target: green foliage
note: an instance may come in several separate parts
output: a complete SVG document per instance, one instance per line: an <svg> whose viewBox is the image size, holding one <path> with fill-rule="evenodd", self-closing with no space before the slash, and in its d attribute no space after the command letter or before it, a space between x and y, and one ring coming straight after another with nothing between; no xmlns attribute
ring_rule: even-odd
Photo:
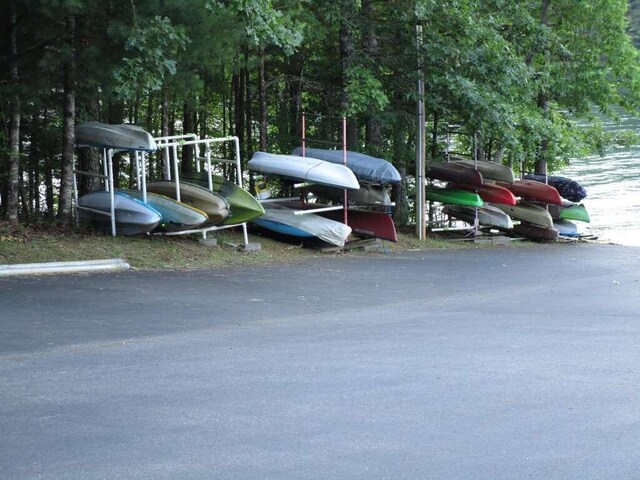
<svg viewBox="0 0 640 480"><path fill-rule="evenodd" d="M22 95L22 167L37 185L28 185L32 192L46 190L49 198L55 198L62 125L63 65L75 54L78 68L76 108L78 119L136 123L158 134L162 117L168 120L171 133L182 133L185 123L202 134L242 134L245 156L257 149L261 118L259 66L263 58L268 144L270 151L285 153L300 142L300 113L309 112L308 136L339 143L342 135L339 117L346 113L358 149L390 159L408 177L414 171L418 57L423 61L430 149L438 155L444 147L443 134L450 129L465 133L459 146L470 153L474 133L481 151L530 170L542 159L552 171L573 157L602 151L612 144L638 143L636 136L614 136L597 124L587 128L575 122L593 116L593 111L615 118L617 104L633 112L640 103L640 62L628 32L639 42L640 0L552 0L543 16L543 0L414 0L329 0L321 3L307 0L200 0L186 3L181 0L113 0L109 2L89 2L85 0L32 0L15 2L19 8L18 38L20 85L10 85L7 68L0 70L0 120L5 141L9 126L7 98L16 90ZM76 15L77 37L74 44L67 37L63 26L68 15ZM352 52L344 59L339 40L347 29ZM0 53L5 66L10 40L6 32L0 38ZM416 22L424 29L420 46L416 38ZM44 209L44 200L31 198L30 204ZM0 168L6 168L6 153L1 153ZM4 184L0 170L0 192Z"/></svg>
<svg viewBox="0 0 640 480"><path fill-rule="evenodd" d="M346 87L350 101L349 109L344 113L349 116L353 116L367 112L375 112L384 110L389 104L389 99L384 91L382 83L376 78L370 70L357 66L355 66L348 70L347 76L349 81Z"/></svg>
<svg viewBox="0 0 640 480"><path fill-rule="evenodd" d="M141 93L147 95L161 89L167 75L175 75L177 70L177 56L179 52L185 49L188 42L188 38L182 29L174 27L169 18L157 16L148 22L142 22L135 24L125 45L125 49L130 56L124 58L122 66L114 70L113 76L116 82L115 92L125 100L133 100L136 94Z"/></svg>

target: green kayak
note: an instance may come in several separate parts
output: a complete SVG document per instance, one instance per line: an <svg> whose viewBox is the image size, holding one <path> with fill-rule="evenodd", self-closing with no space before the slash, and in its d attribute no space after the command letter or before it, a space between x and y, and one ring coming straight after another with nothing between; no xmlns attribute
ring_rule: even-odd
<svg viewBox="0 0 640 480"><path fill-rule="evenodd" d="M563 202L562 206L549 205L549 211L552 217L556 220L568 220L579 221L589 223L590 221L590 217L586 207L582 204L572 203L564 201Z"/></svg>
<svg viewBox="0 0 640 480"><path fill-rule="evenodd" d="M469 206L475 206L479 207L483 205L483 201L479 195L468 191L456 189L451 189L432 186L426 186L426 200L430 201L439 202L452 205Z"/></svg>
<svg viewBox="0 0 640 480"><path fill-rule="evenodd" d="M230 215L221 223L224 225L233 225L247 222L264 214L264 209L254 196L234 183L218 175L212 175L212 191L220 195L226 199L230 206ZM180 177L208 189L209 185L206 172L184 174Z"/></svg>

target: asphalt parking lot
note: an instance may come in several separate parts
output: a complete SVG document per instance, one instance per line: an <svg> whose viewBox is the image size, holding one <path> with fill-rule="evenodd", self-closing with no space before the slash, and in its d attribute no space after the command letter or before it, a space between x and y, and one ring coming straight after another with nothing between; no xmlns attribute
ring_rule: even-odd
<svg viewBox="0 0 640 480"><path fill-rule="evenodd" d="M634 479L640 471L640 248L605 245L565 245L422 251L388 255L328 256L297 265L202 271L140 272L0 279L0 479L15 479Z"/></svg>

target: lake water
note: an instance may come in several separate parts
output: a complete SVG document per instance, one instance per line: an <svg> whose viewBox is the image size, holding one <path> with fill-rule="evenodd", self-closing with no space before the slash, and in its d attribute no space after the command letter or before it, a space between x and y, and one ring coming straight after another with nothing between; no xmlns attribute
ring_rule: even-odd
<svg viewBox="0 0 640 480"><path fill-rule="evenodd" d="M575 160L559 174L573 179L581 183L587 191L587 196L582 202L590 213L591 223L587 225L586 232L598 236L599 240L625 245L640 246L640 145L632 148L626 147L610 148L604 157L593 156ZM640 132L640 120L623 117L621 124L609 123L605 126L609 129L634 129Z"/></svg>

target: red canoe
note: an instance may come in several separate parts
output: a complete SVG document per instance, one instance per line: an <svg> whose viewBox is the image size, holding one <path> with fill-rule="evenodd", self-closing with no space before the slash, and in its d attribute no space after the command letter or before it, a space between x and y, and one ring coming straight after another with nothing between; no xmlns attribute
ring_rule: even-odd
<svg viewBox="0 0 640 480"><path fill-rule="evenodd" d="M550 204L561 205L562 201L561 197L556 189L553 187L540 182L528 180L517 180L512 184L510 184L499 182L497 184L508 189L516 196L522 197L531 200Z"/></svg>
<svg viewBox="0 0 640 480"><path fill-rule="evenodd" d="M438 164L432 164L427 166L426 175L427 178L440 180L450 182L462 183L472 185L482 186L483 180L482 174L477 170L450 163L442 163Z"/></svg>
<svg viewBox="0 0 640 480"><path fill-rule="evenodd" d="M448 185L452 188L467 190L476 192L481 197L484 202L499 203L509 205L516 205L517 200L513 193L509 189L493 184L486 183L480 187L464 184L452 183Z"/></svg>
<svg viewBox="0 0 640 480"><path fill-rule="evenodd" d="M352 228L353 233L360 236L375 238L397 242L397 232L392 217L388 214L381 212L357 209L348 209L347 216L347 225ZM342 222L344 213L342 210L321 212L320 215Z"/></svg>

